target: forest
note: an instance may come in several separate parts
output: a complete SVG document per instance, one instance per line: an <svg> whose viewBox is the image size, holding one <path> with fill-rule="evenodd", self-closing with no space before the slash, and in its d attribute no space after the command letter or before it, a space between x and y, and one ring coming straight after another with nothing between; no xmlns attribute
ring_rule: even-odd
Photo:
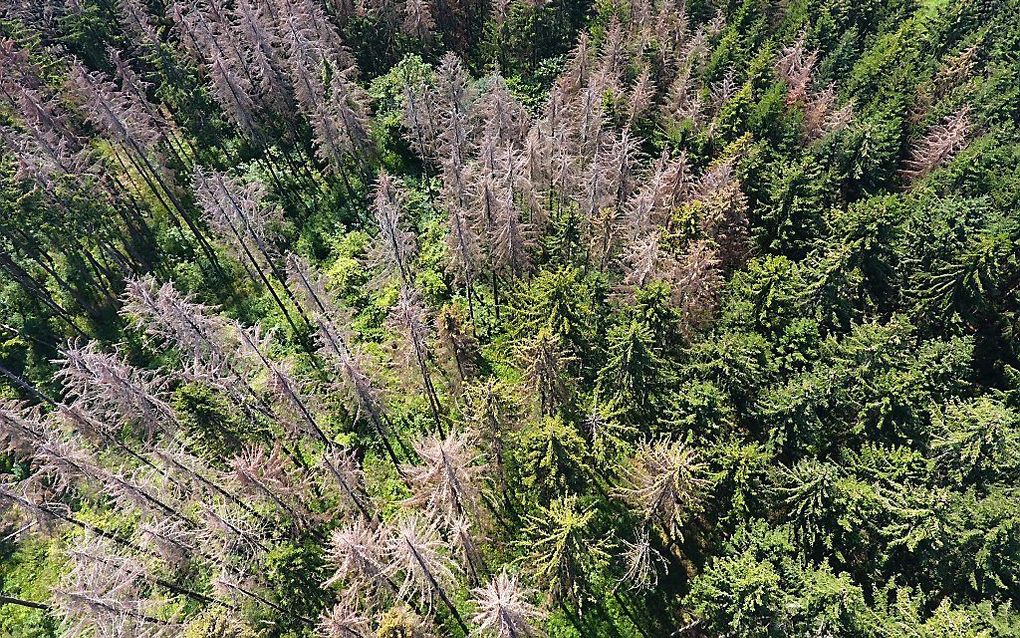
<svg viewBox="0 0 1020 638"><path fill-rule="evenodd" d="M1020 0L0 0L0 637L25 638L988 638L1020 635Z"/></svg>

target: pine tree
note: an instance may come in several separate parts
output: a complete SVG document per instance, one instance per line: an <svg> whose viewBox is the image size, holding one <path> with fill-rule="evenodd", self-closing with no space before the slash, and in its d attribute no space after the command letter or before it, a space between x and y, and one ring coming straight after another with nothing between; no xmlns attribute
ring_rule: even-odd
<svg viewBox="0 0 1020 638"><path fill-rule="evenodd" d="M318 634L324 638L367 638L372 635L370 628L370 620L358 610L355 601L348 598L343 598L327 612L323 612L317 626Z"/></svg>
<svg viewBox="0 0 1020 638"><path fill-rule="evenodd" d="M398 521L387 544L388 553L400 575L401 579L398 595L405 597L412 595L422 598L430 608L437 598L442 601L463 632L468 633L467 627L450 598L448 593L456 583L457 565L442 551L443 545L437 527L419 515L411 514Z"/></svg>
<svg viewBox="0 0 1020 638"><path fill-rule="evenodd" d="M777 70L780 76L787 84L788 89L787 98L788 103L800 102L806 98L812 79L814 68L817 62L818 55L817 51L806 51L806 32L802 31L798 36L796 41L782 50L776 65Z"/></svg>
<svg viewBox="0 0 1020 638"><path fill-rule="evenodd" d="M425 437L414 444L414 449L421 461L418 465L405 467L405 472L413 494L406 504L420 507L438 518L453 521L465 516L475 516L481 506L481 493L479 483L481 468L476 462L478 458L473 451L471 443L465 435L452 430L445 438L431 436Z"/></svg>
<svg viewBox="0 0 1020 638"><path fill-rule="evenodd" d="M626 568L624 578L629 584L631 588L638 590L653 590L658 583L660 569L667 569L667 563L660 553L652 546L647 527L640 527L634 542L623 540L624 551L623 557Z"/></svg>
<svg viewBox="0 0 1020 638"><path fill-rule="evenodd" d="M653 335L648 326L636 320L632 320L627 324L616 326L610 330L607 336L607 362L599 372L596 393L612 409L619 412L625 422L638 423L654 423L655 415L661 413L664 394L669 378L668 367L654 343Z"/></svg>
<svg viewBox="0 0 1020 638"><path fill-rule="evenodd" d="M542 635L535 623L545 618L541 610L529 602L529 592L520 586L517 576L509 574L505 569L487 584L474 590L474 599L477 610L472 618L480 635L494 636L498 638L523 638Z"/></svg>
<svg viewBox="0 0 1020 638"><path fill-rule="evenodd" d="M704 506L708 486L707 467L702 460L700 452L687 441L672 442L664 438L651 443L642 443L626 471L624 486L617 491L618 495L627 502L645 522L659 524L667 534L676 538L682 528L693 520Z"/></svg>
<svg viewBox="0 0 1020 638"><path fill-rule="evenodd" d="M399 187L385 170L379 172L375 193L373 211L379 230L379 236L373 252L376 261L382 266L384 276L391 276L398 279L405 287L411 285L413 280L411 261L417 251L414 234L403 227L402 212L404 195Z"/></svg>
<svg viewBox="0 0 1020 638"><path fill-rule="evenodd" d="M593 522L596 512L590 508L581 508L576 497L567 497L554 500L548 508L543 507L538 515L532 516L527 532L530 539L528 546L528 561L536 581L544 589L550 602L577 602L587 586L586 572L597 563L609 557L593 536Z"/></svg>
<svg viewBox="0 0 1020 638"><path fill-rule="evenodd" d="M939 166L949 161L966 146L972 130L972 125L969 118L970 108L966 105L959 110L932 127L918 140L913 144L910 155L901 174L910 182L921 178Z"/></svg>

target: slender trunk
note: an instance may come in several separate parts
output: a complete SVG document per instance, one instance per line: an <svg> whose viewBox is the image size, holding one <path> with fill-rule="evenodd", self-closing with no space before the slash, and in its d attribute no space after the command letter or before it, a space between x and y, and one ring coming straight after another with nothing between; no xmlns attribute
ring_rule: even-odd
<svg viewBox="0 0 1020 638"><path fill-rule="evenodd" d="M239 247L251 265L248 274L256 284L261 283L271 295L274 301L281 310L285 318L295 335L299 333L296 325L288 309L265 273L262 267L249 248L241 231L236 228L226 211L222 211L227 224ZM240 209L235 202L235 206L240 214ZM226 188L221 181L221 187Z"/></svg>
<svg viewBox="0 0 1020 638"><path fill-rule="evenodd" d="M295 619L310 627L315 623L310 619L296 614L291 610L271 601L260 595L239 585L231 583L225 583L225 586L242 594L278 612Z"/></svg>
<svg viewBox="0 0 1020 638"><path fill-rule="evenodd" d="M95 306L83 294L77 287L73 286L65 279L52 267L39 258L40 253L34 251L29 248L29 244L26 242L24 246L29 259L33 262L56 282L59 288L63 290L74 299L74 300L82 309L86 313L94 319L99 319L101 314ZM94 290L95 286L89 286L89 288Z"/></svg>
<svg viewBox="0 0 1020 638"><path fill-rule="evenodd" d="M437 394L427 367L426 357L422 347L415 336L411 336L416 359L420 374L423 382L423 386L431 412L440 436L445 437L445 431L440 412L440 406Z"/></svg>
<svg viewBox="0 0 1020 638"><path fill-rule="evenodd" d="M24 607L38 609L46 611L50 609L49 605L44 603L26 600L4 595L0 595L0 605L12 604Z"/></svg>
<svg viewBox="0 0 1020 638"><path fill-rule="evenodd" d="M470 632L459 612L449 599L445 591L436 580L415 547L409 542L405 540L416 561L427 576L433 589L441 599L454 617L457 623L466 636L470 635Z"/></svg>
<svg viewBox="0 0 1020 638"><path fill-rule="evenodd" d="M646 627L647 622L640 622L633 611L624 599L619 593L616 587L613 587L612 592L618 606L625 614L631 622L634 627L646 638L652 638Z"/></svg>
<svg viewBox="0 0 1020 638"><path fill-rule="evenodd" d="M135 153L127 152L128 160L162 206L172 215L174 211L188 228L212 267L222 279L226 279L226 274L222 269L214 252L204 235L189 215L180 201L163 181L149 161L142 150L133 140L128 140Z"/></svg>
<svg viewBox="0 0 1020 638"><path fill-rule="evenodd" d="M494 269L491 274L491 284L493 296L493 300L495 315L497 323L501 321L498 280L498 277Z"/></svg>
<svg viewBox="0 0 1020 638"><path fill-rule="evenodd" d="M41 301L48 307L74 331L80 337L88 339L89 335L84 330L78 326L70 312L57 303L43 285L38 282L26 271L5 253L0 250L0 269L6 272L28 292L32 293L33 297Z"/></svg>
<svg viewBox="0 0 1020 638"><path fill-rule="evenodd" d="M254 241L260 253L281 285L290 301L294 304L297 311L301 316L306 326L312 328L311 324L287 283L287 279L276 264L269 249L258 235L252 231L247 233ZM245 224L245 231L252 226L233 194L228 191L220 179L221 185L228 196L235 211ZM273 293L285 315L287 310L277 296ZM254 266L259 267L246 246L245 251L252 260ZM230 225L236 237L239 232ZM243 243L242 239L238 238L239 242ZM267 279L263 275L263 281Z"/></svg>
<svg viewBox="0 0 1020 638"><path fill-rule="evenodd" d="M476 326L473 302L473 277L471 273L471 265L465 241L465 236L459 213L455 213L455 231L457 235L458 246L464 271L465 286L467 299L469 308L469 314L472 326L472 331L475 335Z"/></svg>

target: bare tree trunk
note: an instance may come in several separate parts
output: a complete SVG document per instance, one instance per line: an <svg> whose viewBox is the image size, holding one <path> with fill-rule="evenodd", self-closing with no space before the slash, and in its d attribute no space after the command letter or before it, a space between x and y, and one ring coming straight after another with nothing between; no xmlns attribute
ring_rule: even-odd
<svg viewBox="0 0 1020 638"><path fill-rule="evenodd" d="M31 601L4 595L0 595L0 605L10 604L47 611L51 608L49 605L39 602Z"/></svg>

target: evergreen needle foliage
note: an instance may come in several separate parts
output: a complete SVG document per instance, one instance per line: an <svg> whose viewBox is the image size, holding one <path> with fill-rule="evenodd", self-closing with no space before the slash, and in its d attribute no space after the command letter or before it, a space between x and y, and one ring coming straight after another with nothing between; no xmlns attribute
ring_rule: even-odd
<svg viewBox="0 0 1020 638"><path fill-rule="evenodd" d="M1020 636L1020 0L804 0L560 0L6 0L0 7L0 634L14 638L724 638L908 638Z"/></svg>

